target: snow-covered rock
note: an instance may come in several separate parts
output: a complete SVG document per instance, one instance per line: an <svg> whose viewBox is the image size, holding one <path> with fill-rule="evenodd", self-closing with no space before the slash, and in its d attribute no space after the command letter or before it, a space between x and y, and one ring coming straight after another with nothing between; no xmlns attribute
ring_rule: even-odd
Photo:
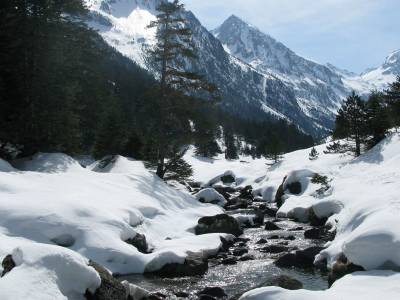
<svg viewBox="0 0 400 300"><path fill-rule="evenodd" d="M399 298L400 292L400 273L396 273L388 271L373 271L371 272L359 272L349 275L338 281L328 290L324 291L317 291L299 290L291 291L276 287L270 287L257 289L249 292L243 295L239 300L335 300L339 299L366 300L377 300L383 297L388 300L395 300Z"/></svg>
<svg viewBox="0 0 400 300"><path fill-rule="evenodd" d="M30 244L15 248L12 252L12 258L16 265L12 270L0 279L0 298L6 300L22 299L45 300L83 299L83 296L87 290L94 292L100 285L100 277L93 268L88 266L88 260L77 253L68 249L50 245L38 244Z"/></svg>
<svg viewBox="0 0 400 300"><path fill-rule="evenodd" d="M227 202L223 195L222 195L212 188L207 188L198 192L195 196L199 201L205 203L209 203L216 204L222 207L227 203Z"/></svg>

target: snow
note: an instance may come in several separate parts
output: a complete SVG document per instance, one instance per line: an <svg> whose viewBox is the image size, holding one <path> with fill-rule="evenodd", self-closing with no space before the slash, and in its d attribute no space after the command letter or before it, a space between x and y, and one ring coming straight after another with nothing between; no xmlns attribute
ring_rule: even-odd
<svg viewBox="0 0 400 300"><path fill-rule="evenodd" d="M286 191L284 198L285 202L278 212L278 216L294 218L304 222L308 222L311 210L318 218L328 218L328 222L337 233L334 240L326 244L327 248L318 255L316 260L326 259L329 267L333 266L339 256L344 255L353 263L362 267L368 271L373 271L377 269L396 270L400 269L400 200L399 196L400 186L400 134L394 132L378 145L358 158L348 154L325 154L327 143L315 147L319 154L318 159L311 161L307 158L312 148L286 154L281 162L269 167L266 159L253 160L247 156L235 161L225 160L222 155L211 161L197 157L190 150L185 158L194 165L194 179L203 183L206 178L214 178L228 170L241 180L239 185L252 185L254 195L266 201L273 201L277 190L286 175L285 186L293 182L301 182L302 190L300 194L294 195ZM289 295L295 299L300 293L273 290L270 294L275 296L280 295L282 300ZM305 297L331 297L330 291L322 293L304 292ZM327 177L327 184L315 183L310 179L316 174ZM335 285L337 290L346 289L341 280ZM381 276L374 275L370 281L381 280ZM398 274L390 277L397 278L396 287L400 283ZM262 298L247 298L250 299L271 299L264 295ZM359 276L346 280L356 280ZM397 297L390 299L397 299L399 294L397 289Z"/></svg>
<svg viewBox="0 0 400 300"><path fill-rule="evenodd" d="M211 203L216 204L223 207L226 203L226 200L223 195L222 195L212 188L207 188L202 190L195 195L196 199L197 199L206 203Z"/></svg>
<svg viewBox="0 0 400 300"><path fill-rule="evenodd" d="M21 297L12 299L26 299L22 296L31 293L39 295L37 299L64 299L68 293L80 293L85 288L94 287L90 268L86 268L87 260L90 259L102 265L115 274L128 274L156 270L168 263L182 263L189 253L209 254L216 253L222 245L219 234L195 236L193 232L198 219L204 216L220 214L224 211L216 205L199 203L193 196L175 190L146 170L142 162L118 156L113 158L107 165L100 169L98 162L85 169L74 159L64 154L42 154L16 163L21 169L17 172L0 172L0 260L12 253L22 253L22 256L16 256L20 265L8 275L0 279L0 285L7 285L7 295L14 293L22 281L27 285L18 292ZM142 254L134 247L123 241L134 237L138 233L144 234L153 252L149 254ZM92 282L85 281L75 274L80 274ZM43 281L43 285L37 285L38 278ZM61 271L70 272L74 272L74 277ZM50 286L45 290L44 285ZM73 291L72 286L78 289Z"/></svg>
<svg viewBox="0 0 400 300"><path fill-rule="evenodd" d="M0 172L11 172L18 171L10 165L7 161L0 159Z"/></svg>
<svg viewBox="0 0 400 300"><path fill-rule="evenodd" d="M22 299L41 300L47 300L84 299L83 295L85 294L86 290L93 292L100 286L101 281L99 276L93 268L88 266L88 261L76 252L55 246L39 244L31 244L15 248L12 253L12 258L16 265L14 269L0 279L0 289L1 299L6 300Z"/></svg>
<svg viewBox="0 0 400 300"><path fill-rule="evenodd" d="M384 296L388 299L398 299L400 294L400 274L389 272L400 268L400 200L398 196L400 189L400 183L397 179L400 175L400 134L394 132L373 149L356 159L348 155L323 153L326 144L315 147L320 154L318 160L308 161L309 149L286 154L282 162L267 171L267 176L258 183L258 189L262 191L281 184L284 176L288 176L285 183L301 181L303 190L301 194L293 195L287 192L284 197L285 202L278 212L278 216L294 218L304 222L308 222L311 209L318 218L327 217L329 223L336 232L336 238L326 244L326 248L316 257L316 261L326 259L331 268L340 255L344 255L351 262L364 268L367 272L352 274L336 282L332 288L324 292L298 291L288 291L278 288L265 288L252 291L240 298L245 300L270 299L348 299L350 294L352 299L378 299L378 296ZM308 181L314 172L328 177L328 185L321 191L322 185ZM375 271L383 268L388 271Z"/></svg>
<svg viewBox="0 0 400 300"><path fill-rule="evenodd" d="M156 8L159 1L129 0L120 0L111 2L107 4L110 10L103 10L101 7L102 0L86 0L86 4L91 11L99 15L110 23L112 26L104 26L95 22L90 22L90 25L99 31L105 41L115 48L124 55L130 58L144 68L147 68L144 56L145 48L154 44L155 42L156 29L147 27L151 22L156 20L157 13Z"/></svg>
<svg viewBox="0 0 400 300"><path fill-rule="evenodd" d="M329 290L323 291L313 291L301 290L291 291L276 287L270 287L257 289L249 292L242 296L239 300L326 300L348 299L357 300L376 300L384 297L388 300L394 300L399 299L400 291L400 273L396 273L388 271L373 271L371 272L359 272L348 275L335 283Z"/></svg>

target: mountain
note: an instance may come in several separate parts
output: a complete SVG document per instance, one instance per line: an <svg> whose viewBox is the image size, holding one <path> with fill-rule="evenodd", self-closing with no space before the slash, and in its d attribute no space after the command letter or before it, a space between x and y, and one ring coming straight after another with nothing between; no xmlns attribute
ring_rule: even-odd
<svg viewBox="0 0 400 300"><path fill-rule="evenodd" d="M306 133L318 134L330 127L331 123L316 123L307 116L299 105L293 89L277 77L269 73L258 71L251 66L226 52L220 41L209 32L190 11L185 11L184 16L187 21L187 26L192 30L194 43L198 49L197 53L199 58L197 62L191 63L186 67L205 75L207 79L217 85L220 89L222 97L222 108L245 119L285 119L297 125ZM155 9L162 0L86 0L91 13L91 18L88 22L91 27L97 29L106 41L122 53L144 67L150 70L150 66L146 63L146 49L154 43L155 30L146 28L148 24L155 19L157 13Z"/></svg>
<svg viewBox="0 0 400 300"><path fill-rule="evenodd" d="M366 96L370 91L375 90L383 90L387 88L389 84L395 81L397 76L400 76L400 50L398 50L393 52L387 56L384 62L381 66L374 68L370 68L360 74L353 73L346 70L342 70L330 64L326 66L341 77L344 84L349 90L354 90L361 95Z"/></svg>
<svg viewBox="0 0 400 300"><path fill-rule="evenodd" d="M377 86L381 87L394 78L393 74L398 68L398 56L395 52L389 57L384 65L367 73L360 75L338 69L331 65L322 65L301 57L278 41L237 17L233 15L214 31L209 32L189 10L182 13L187 21L187 26L193 31L193 40L198 50L199 61L193 63L188 61L186 68L201 74L220 88L222 99L221 106L228 111L246 119L284 119L297 125L305 132L315 135L324 134L332 128L336 112L342 101L353 89L362 94L366 94ZM146 50L155 43L155 30L147 28L148 23L156 19L158 5L164 0L86 0L91 16L88 24L99 32L106 41L120 52L140 65L154 73L147 61Z"/></svg>
<svg viewBox="0 0 400 300"><path fill-rule="evenodd" d="M287 47L270 36L262 32L258 29L235 16L230 16L221 26L212 32L221 42L226 50L231 54L250 65L258 71L262 73L272 73L293 90L298 104L306 115L316 124L328 127L332 126L332 122L335 114L343 99L349 92L348 88L342 83L342 76L328 67L303 58L299 56Z"/></svg>

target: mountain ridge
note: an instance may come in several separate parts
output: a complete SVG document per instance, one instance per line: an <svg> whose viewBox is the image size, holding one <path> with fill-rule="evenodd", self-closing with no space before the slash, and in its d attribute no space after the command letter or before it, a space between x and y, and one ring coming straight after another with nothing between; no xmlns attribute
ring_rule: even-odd
<svg viewBox="0 0 400 300"><path fill-rule="evenodd" d="M193 40L198 50L199 62L189 63L186 67L203 75L220 88L223 100L221 106L225 109L243 118L252 119L284 119L295 124L305 132L315 135L326 134L332 128L336 112L344 98L353 90L365 94L376 86L371 84L361 76L342 70L331 65L323 65L301 57L282 43L235 15L231 15L221 26L211 31L205 28L191 11L185 10L183 14L187 21L187 26L193 31ZM152 67L147 63L146 50L155 43L155 30L147 28L148 23L156 19L155 7L164 0L86 0L91 13L91 18L88 22L91 27L97 30L108 43L120 52L148 70ZM380 69L367 76L384 74L385 70ZM382 76L380 86L389 76Z"/></svg>

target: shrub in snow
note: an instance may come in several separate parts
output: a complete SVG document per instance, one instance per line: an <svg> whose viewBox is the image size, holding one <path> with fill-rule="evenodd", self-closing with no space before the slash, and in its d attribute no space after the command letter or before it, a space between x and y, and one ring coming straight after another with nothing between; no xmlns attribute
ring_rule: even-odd
<svg viewBox="0 0 400 300"><path fill-rule="evenodd" d="M197 199L201 202L206 203L210 203L218 205L222 207L227 203L226 199L219 193L214 189L212 188L207 188L202 190L195 195L196 199Z"/></svg>
<svg viewBox="0 0 400 300"><path fill-rule="evenodd" d="M317 151L314 146L309 154L309 160L313 161L318 159L319 155L318 151Z"/></svg>

